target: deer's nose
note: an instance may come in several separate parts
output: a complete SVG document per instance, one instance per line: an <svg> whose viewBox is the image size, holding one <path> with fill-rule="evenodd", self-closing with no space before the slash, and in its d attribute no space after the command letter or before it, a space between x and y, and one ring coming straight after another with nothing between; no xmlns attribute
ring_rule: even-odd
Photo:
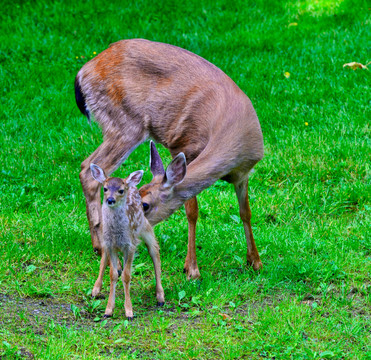
<svg viewBox="0 0 371 360"><path fill-rule="evenodd" d="M108 205L112 205L116 203L116 201L113 197L109 197L107 200Z"/></svg>

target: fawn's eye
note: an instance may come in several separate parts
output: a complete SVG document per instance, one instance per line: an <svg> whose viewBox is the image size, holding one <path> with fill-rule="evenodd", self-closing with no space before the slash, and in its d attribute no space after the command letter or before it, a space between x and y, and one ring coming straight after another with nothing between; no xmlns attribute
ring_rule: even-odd
<svg viewBox="0 0 371 360"><path fill-rule="evenodd" d="M125 190L121 189L117 191L120 193L118 194L123 194L125 192L123 191Z"/></svg>
<svg viewBox="0 0 371 360"><path fill-rule="evenodd" d="M147 203L142 203L143 209L145 211L147 211L149 208L149 204Z"/></svg>
<svg viewBox="0 0 371 360"><path fill-rule="evenodd" d="M107 192L108 189L107 188L103 188L103 191L106 192Z"/></svg>

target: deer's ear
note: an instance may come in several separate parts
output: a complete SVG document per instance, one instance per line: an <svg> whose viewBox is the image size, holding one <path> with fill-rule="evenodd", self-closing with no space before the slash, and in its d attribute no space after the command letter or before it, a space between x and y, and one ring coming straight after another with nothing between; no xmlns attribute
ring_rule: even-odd
<svg viewBox="0 0 371 360"><path fill-rule="evenodd" d="M164 178L164 187L172 187L176 185L181 183L186 175L186 168L187 168L185 155L181 152L175 157L169 165L166 171Z"/></svg>
<svg viewBox="0 0 371 360"><path fill-rule="evenodd" d="M91 163L90 166L91 171L94 178L94 179L103 184L106 179L106 176L102 168L101 169L98 165Z"/></svg>
<svg viewBox="0 0 371 360"><path fill-rule="evenodd" d="M150 166L151 172L153 176L154 177L158 175L162 175L162 177L165 173L165 172L163 164L156 147L153 141L151 141L150 144Z"/></svg>
<svg viewBox="0 0 371 360"><path fill-rule="evenodd" d="M127 185L130 186L135 186L139 184L142 179L143 175L143 170L139 170L130 174L128 178L126 180Z"/></svg>

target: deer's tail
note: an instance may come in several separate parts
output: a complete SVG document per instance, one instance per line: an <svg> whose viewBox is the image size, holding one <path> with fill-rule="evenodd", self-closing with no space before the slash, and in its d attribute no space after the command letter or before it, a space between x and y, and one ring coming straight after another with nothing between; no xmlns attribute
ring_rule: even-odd
<svg viewBox="0 0 371 360"><path fill-rule="evenodd" d="M90 112L86 104L85 97L83 93L80 84L79 77L77 74L75 81L75 95L76 103L78 107L82 114L86 116L89 122L91 121Z"/></svg>

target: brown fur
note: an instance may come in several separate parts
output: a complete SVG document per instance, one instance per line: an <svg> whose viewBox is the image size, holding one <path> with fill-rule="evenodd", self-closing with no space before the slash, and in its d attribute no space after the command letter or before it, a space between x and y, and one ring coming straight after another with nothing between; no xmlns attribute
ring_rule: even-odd
<svg viewBox="0 0 371 360"><path fill-rule="evenodd" d="M165 191L156 179L142 191L143 200L156 203L156 213L149 212L146 216L153 225L169 216L184 203L221 178L227 179L239 189L244 188L247 195L248 173L263 156L263 140L260 125L254 109L249 99L225 73L204 59L188 51L171 45L139 39L118 41L82 67L75 81L80 87L88 110L102 127L105 142L83 163L80 178L86 199L88 216L93 246L99 250L101 246L101 214L98 185L92 183L88 170L91 162L97 163L110 175L138 145L150 137L167 147L173 156L183 151L187 160L187 174L182 182ZM256 270L262 266L252 235L249 217L244 216L243 220L248 248L247 260ZM194 255L188 254L185 268L188 274L199 274ZM247 198L241 189L239 200L243 215L249 208ZM198 207L193 205L189 208L195 211ZM151 199L146 198L151 188Z"/></svg>

